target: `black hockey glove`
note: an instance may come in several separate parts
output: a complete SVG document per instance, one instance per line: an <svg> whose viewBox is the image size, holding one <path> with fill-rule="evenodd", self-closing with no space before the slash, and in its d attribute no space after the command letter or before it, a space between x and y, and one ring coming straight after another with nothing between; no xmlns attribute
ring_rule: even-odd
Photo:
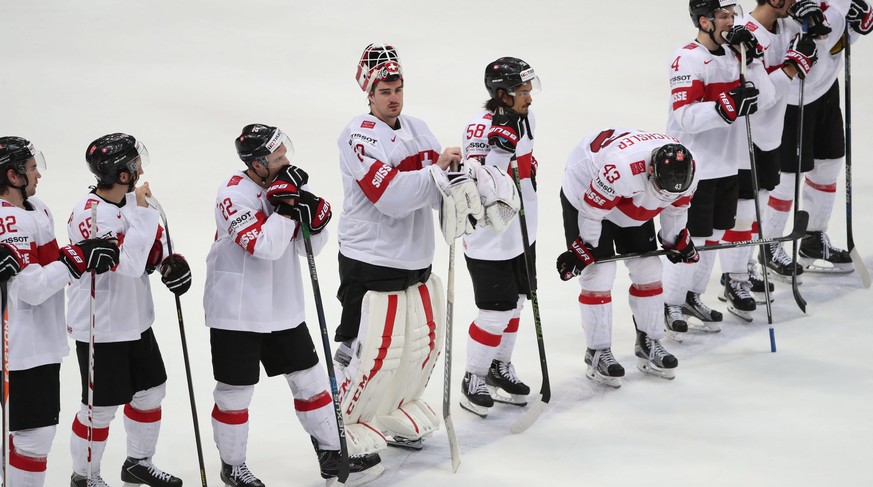
<svg viewBox="0 0 873 487"><path fill-rule="evenodd" d="M16 247L12 245L4 243L0 243L0 282L5 282L19 273L23 267L23 259L20 253Z"/></svg>
<svg viewBox="0 0 873 487"><path fill-rule="evenodd" d="M278 200L290 198L298 198L300 195L300 188L308 183L308 174L300 168L292 165L288 165L281 170L277 175L276 179L272 182L267 192L267 198L272 204L276 204Z"/></svg>
<svg viewBox="0 0 873 487"><path fill-rule="evenodd" d="M488 142L492 147L496 147L510 153L515 153L516 148L519 138L519 126L520 118L519 114L510 108L502 107L498 108L492 119L492 123L488 133Z"/></svg>
<svg viewBox="0 0 873 487"><path fill-rule="evenodd" d="M791 43L785 57L785 63L793 65L797 72L797 76L802 79L808 74L811 68L817 61L817 48L814 39L808 34L798 34Z"/></svg>
<svg viewBox="0 0 873 487"><path fill-rule="evenodd" d="M330 205L326 200L306 191L301 191L296 204L292 205L282 202L278 203L275 207L275 211L280 214L291 218L309 227L312 234L317 234L323 230L332 217L332 213Z"/></svg>
<svg viewBox="0 0 873 487"><path fill-rule="evenodd" d="M873 10L870 5L864 0L852 0L851 6L847 15L847 21L850 27L858 33L864 35L869 34L873 29Z"/></svg>
<svg viewBox="0 0 873 487"><path fill-rule="evenodd" d="M60 253L59 259L65 264L74 278L78 279L87 271L93 271L98 275L109 271L119 264L120 252L114 241L103 239L87 239L75 245L68 245L59 249Z"/></svg>
<svg viewBox="0 0 873 487"><path fill-rule="evenodd" d="M755 58L759 58L763 56L764 52L757 39L751 31L743 25L735 25L729 30L723 33L724 38L730 48L739 54L741 49L746 50L746 63L750 64Z"/></svg>
<svg viewBox="0 0 873 487"><path fill-rule="evenodd" d="M161 280L171 292L178 296L185 294L190 289L192 280L190 267L186 260L182 255L174 253L163 261L160 267L160 272L162 276Z"/></svg>
<svg viewBox="0 0 873 487"><path fill-rule="evenodd" d="M699 261L699 254L695 247L687 228L678 233L675 243L665 243L659 234L658 236L659 240L664 248L669 251L665 256L671 263L676 264L681 262L686 263L694 263Z"/></svg>
<svg viewBox="0 0 873 487"><path fill-rule="evenodd" d="M716 110L721 117L729 124L733 123L738 117L754 114L757 110L757 98L759 92L752 82L747 81L745 86L739 86L726 93L721 93L716 101L715 106Z"/></svg>
<svg viewBox="0 0 873 487"><path fill-rule="evenodd" d="M581 274L585 267L594 263L597 259L593 254L593 248L589 245L584 243L581 238L577 238L569 247L568 250L558 256L556 264L559 275L562 280L566 281Z"/></svg>
<svg viewBox="0 0 873 487"><path fill-rule="evenodd" d="M788 9L788 14L797 21L806 26L806 32L816 38L820 38L829 34L832 30L828 25L826 21L822 10L817 3L811 0L800 0Z"/></svg>

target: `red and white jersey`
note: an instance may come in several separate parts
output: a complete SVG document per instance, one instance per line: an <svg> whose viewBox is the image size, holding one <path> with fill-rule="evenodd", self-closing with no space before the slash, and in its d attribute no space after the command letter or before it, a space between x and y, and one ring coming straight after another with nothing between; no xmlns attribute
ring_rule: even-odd
<svg viewBox="0 0 873 487"><path fill-rule="evenodd" d="M579 211L580 238L586 243L597 247L601 233L601 221L605 219L623 228L638 227L660 214L661 234L665 242L673 242L680 231L686 226L687 210L700 178L696 173L691 185L685 192L676 194L661 194L650 180L648 172L653 150L669 143L681 143L677 138L662 134L625 129L608 129L582 140L571 153L563 176L562 191L573 207Z"/></svg>
<svg viewBox="0 0 873 487"><path fill-rule="evenodd" d="M499 234L490 229L478 226L474 232L463 237L465 254L474 259L497 261L512 259L524 253L519 218L514 218L505 231ZM526 124L522 119L516 151L521 187L521 194L525 210L526 221L530 243L534 243L536 239L538 205L536 193L534 189L532 175L536 176L537 162L533 155L533 134L536 124L533 112L529 111ZM477 158L485 164L495 165L512 175L510 164L511 154L501 150L491 150L487 138L494 112L484 110L465 127L462 146L464 159Z"/></svg>
<svg viewBox="0 0 873 487"><path fill-rule="evenodd" d="M789 85L800 83L789 78L782 69L787 51L793 39L800 31L800 24L791 18L777 19L772 33L748 13L743 17L742 22L756 37L760 47L764 50L763 63L765 68L775 89L775 94L771 105L767 106L759 104L758 111L750 116L754 142L757 147L764 151L771 151L777 149L781 144L784 121L784 116L788 102Z"/></svg>
<svg viewBox="0 0 873 487"><path fill-rule="evenodd" d="M302 233L298 232L298 222L273 212L273 206L268 202L265 189L253 181L241 170L219 185L215 208L216 238L207 256L207 271L204 298L204 306L207 326L218 329L264 333L294 328L305 320L305 308L302 283L300 257L306 255ZM320 252L329 235L326 229L311 238L314 253Z"/></svg>
<svg viewBox="0 0 873 487"><path fill-rule="evenodd" d="M63 291L70 279L70 273L64 264L59 261L59 249L54 232L54 221L51 213L43 202L34 197L27 199L30 209L24 210L0 198L0 242L16 247L24 259L24 268L8 282L9 370L25 370L47 364L60 363L69 352L64 317L64 295Z"/></svg>
<svg viewBox="0 0 873 487"><path fill-rule="evenodd" d="M151 326L154 320L154 307L146 265L151 250L157 240L162 240L163 256L168 255L165 234L159 224L160 214L154 208L137 206L136 195L130 191L120 205L105 200L93 193L87 195L75 205L68 223L68 234L71 242L78 242L90 238L104 238L117 239L120 252L119 264L111 271L96 276L96 309L95 342L117 342L138 340L143 332ZM80 279L74 280L68 289L67 331L75 341L89 342L91 274L86 272ZM97 204L97 219L95 232L92 236L91 207Z"/></svg>
<svg viewBox="0 0 873 487"><path fill-rule="evenodd" d="M720 95L739 86L740 63L739 58L732 50L721 47L713 53L695 40L677 50L672 57L669 72L671 88L670 110L668 115L667 134L678 138L694 155L700 179L707 180L736 175L739 167L749 168L748 144L744 120L740 119L730 125L717 112L715 106ZM747 80L753 82L760 92L758 99L759 105L769 106L775 96L775 89L759 59L755 60L747 68Z"/></svg>
<svg viewBox="0 0 873 487"><path fill-rule="evenodd" d="M340 154L340 167L344 190L343 209L339 219L338 238L340 253L349 258L370 264L408 270L421 269L431 266L435 247L432 210L440 203L440 194L427 167L437 162L441 150L440 145L425 123L419 119L403 115L398 118L398 127L394 129L372 115L366 114L354 118L341 133L337 142Z"/></svg>

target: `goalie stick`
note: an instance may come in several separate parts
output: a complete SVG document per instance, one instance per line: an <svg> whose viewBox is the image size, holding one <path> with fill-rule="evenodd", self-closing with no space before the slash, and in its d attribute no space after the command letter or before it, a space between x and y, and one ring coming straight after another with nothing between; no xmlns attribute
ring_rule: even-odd
<svg viewBox="0 0 873 487"><path fill-rule="evenodd" d="M454 288L455 276L455 240L449 245L449 259L447 275L446 298L446 316L444 368L443 400L442 413L450 449L453 472L457 472L460 464L460 452L456 434L451 416L450 392L451 388L452 341L453 327ZM453 163L453 170L457 169Z"/></svg>

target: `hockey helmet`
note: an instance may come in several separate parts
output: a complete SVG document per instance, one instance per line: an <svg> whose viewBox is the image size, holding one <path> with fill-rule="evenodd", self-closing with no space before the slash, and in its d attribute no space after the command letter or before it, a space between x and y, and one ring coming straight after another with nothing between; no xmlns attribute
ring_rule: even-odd
<svg viewBox="0 0 873 487"><path fill-rule="evenodd" d="M359 85L363 91L369 93L372 88L380 81L389 81L402 80L402 67L397 53L394 47L390 45L379 43L372 43L365 49L358 63L356 79Z"/></svg>
<svg viewBox="0 0 873 487"><path fill-rule="evenodd" d="M714 19L714 14L717 10L733 6L737 4L737 0L690 0L689 7L689 12L692 20L695 27L700 28L699 18L702 16L706 17L712 20Z"/></svg>
<svg viewBox="0 0 873 487"><path fill-rule="evenodd" d="M26 169L25 165L27 160L34 158L38 167L45 168L45 162L42 153L38 150L36 150L31 142L21 137L13 136L0 137L0 167L3 171L3 176L5 180L5 171L11 167L21 174L26 174Z"/></svg>
<svg viewBox="0 0 873 487"><path fill-rule="evenodd" d="M241 133L235 140L235 145L239 158L249 166L256 161L266 166L266 158L284 144L287 150L286 156L289 160L293 155L294 151L293 146L288 138L281 130L276 127L260 124L251 124L244 127Z"/></svg>
<svg viewBox="0 0 873 487"><path fill-rule="evenodd" d="M486 89L492 98L497 98L498 94L498 89L502 89L511 96L515 96L513 88L528 82L531 82L531 93L536 93L540 91L541 87L540 81L533 69L529 64L519 58L511 57L501 57L487 65L485 69L484 80Z"/></svg>
<svg viewBox="0 0 873 487"><path fill-rule="evenodd" d="M115 133L100 137L91 143L86 151L85 158L90 170L96 177L100 185L110 186L119 182L119 175L124 172L130 173L133 177L131 181L131 185L135 182L138 169L148 163L149 157L146 147L132 136L124 133Z"/></svg>
<svg viewBox="0 0 873 487"><path fill-rule="evenodd" d="M692 155L684 145L674 143L661 146L652 152L652 167L651 178L654 184L659 191L673 194L685 192L690 187L694 177L695 165Z"/></svg>

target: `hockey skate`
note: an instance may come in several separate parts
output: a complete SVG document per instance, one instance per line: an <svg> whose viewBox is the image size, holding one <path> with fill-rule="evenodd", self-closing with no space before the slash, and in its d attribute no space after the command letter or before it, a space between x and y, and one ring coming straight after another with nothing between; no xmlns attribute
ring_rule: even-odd
<svg viewBox="0 0 873 487"><path fill-rule="evenodd" d="M489 409L494 405L494 401L489 392L485 381L482 377L467 371L462 381L462 397L460 403L462 408L475 414L483 418L487 417Z"/></svg>
<svg viewBox="0 0 873 487"><path fill-rule="evenodd" d="M380 463L381 459L378 454L374 454L361 457L349 457L349 475L345 483L339 484L338 477L342 459L340 451L336 450L320 450L316 439L311 439L319 461L321 477L326 480L326 487L337 485L342 485L346 487L353 487L362 485L377 479L384 473L385 469Z"/></svg>
<svg viewBox="0 0 873 487"><path fill-rule="evenodd" d="M790 283L792 280L794 269L796 267L797 281L798 285L802 283L800 276L803 272L803 267L793 261L791 256L787 254L783 247L778 243L771 243L773 244L763 246L763 252L759 254L759 260L762 265L769 276L781 281Z"/></svg>
<svg viewBox="0 0 873 487"><path fill-rule="evenodd" d="M701 321L687 321L688 328L691 330L713 333L720 332L721 328L719 324L723 319L722 313L710 308L702 302L700 294L688 291L686 297L686 301L682 306L683 313L687 316L694 317Z"/></svg>
<svg viewBox="0 0 873 487"><path fill-rule="evenodd" d="M722 277L725 281L724 292L719 298L719 300L727 303L728 311L746 321L750 323L753 319L751 312L755 310L757 306L754 298L751 293L751 285L750 281L731 278L729 274L723 274Z"/></svg>
<svg viewBox="0 0 873 487"><path fill-rule="evenodd" d="M221 466L220 478L226 487L265 487L265 484L252 474L245 463L233 466L227 464L222 461Z"/></svg>
<svg viewBox="0 0 873 487"><path fill-rule="evenodd" d="M678 365L678 361L676 357L665 350L658 340L651 339L646 333L636 330L637 336L635 346L635 355L638 357L637 366L640 371L666 379L671 380L675 378L675 370Z"/></svg>
<svg viewBox="0 0 873 487"><path fill-rule="evenodd" d="M681 305L669 305L665 303L664 308L666 334L675 341L681 343L684 335L688 330L688 325Z"/></svg>
<svg viewBox="0 0 873 487"><path fill-rule="evenodd" d="M390 446L398 448L402 448L417 451L423 449L423 438L408 438L401 436L386 436L386 443Z"/></svg>
<svg viewBox="0 0 873 487"><path fill-rule="evenodd" d="M588 348L585 354L584 361L589 366L586 372L586 377L591 380L610 387L617 388L621 387L621 379L625 374L625 370L615 359L610 348L595 350Z"/></svg>
<svg viewBox="0 0 873 487"><path fill-rule="evenodd" d="M757 266L753 261L748 264L749 280L752 286L750 290L755 300L756 304L766 304L766 294L764 290L765 281L758 271ZM768 282L769 286L770 302L772 303L774 299L773 295L775 288L772 282ZM720 283L723 287L725 283L725 276L723 273L720 279Z"/></svg>
<svg viewBox="0 0 873 487"><path fill-rule="evenodd" d="M72 473L70 487L109 487L109 485L103 480L101 476L97 475L93 475L90 481L85 476Z"/></svg>
<svg viewBox="0 0 873 487"><path fill-rule="evenodd" d="M502 362L497 360L493 360L488 373L485 379L487 388L493 400L494 401L518 406L522 407L527 405L527 397L530 393L530 388L517 377L514 367L511 362Z"/></svg>
<svg viewBox="0 0 873 487"><path fill-rule="evenodd" d="M798 253L800 262L806 269L812 272L833 273L847 273L852 272L854 268L850 254L847 250L837 248L832 245L828 236L825 232L816 231L814 232L807 232L805 237L801 241Z"/></svg>
<svg viewBox="0 0 873 487"><path fill-rule="evenodd" d="M133 487L144 485L151 487L182 487L182 480L161 470L152 463L150 458L137 459L128 457L123 464L121 471L121 479L123 483L123 487Z"/></svg>

